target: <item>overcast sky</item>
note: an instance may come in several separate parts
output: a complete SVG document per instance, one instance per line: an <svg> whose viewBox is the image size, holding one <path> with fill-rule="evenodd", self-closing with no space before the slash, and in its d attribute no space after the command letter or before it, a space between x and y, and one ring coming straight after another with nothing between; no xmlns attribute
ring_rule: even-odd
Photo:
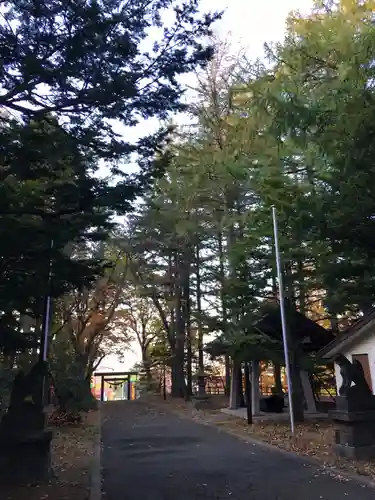
<svg viewBox="0 0 375 500"><path fill-rule="evenodd" d="M213 10L225 10L225 14L220 22L216 24L215 32L219 38L229 40L235 52L241 47L246 49L247 54L250 59L262 58L264 42L280 41L284 38L285 21L289 12L293 10L299 10L303 13L309 11L313 4L313 0L209 0L201 0L202 11ZM115 357L105 359L99 368L106 369L111 367L116 370L129 370L140 358L139 348L134 344L134 352L127 353L125 363L119 363ZM154 121L147 126L142 125L143 134L148 129L152 130L157 125Z"/></svg>
<svg viewBox="0 0 375 500"><path fill-rule="evenodd" d="M250 58L255 58L261 56L263 51L263 44L266 42L282 40L284 33L285 21L289 12L293 10L300 10L302 13L310 10L313 4L313 0L219 0L202 0L202 11L207 10L226 10L223 18L216 26L216 31L220 37L225 38L229 32L234 43L239 43L242 47L246 47Z"/></svg>

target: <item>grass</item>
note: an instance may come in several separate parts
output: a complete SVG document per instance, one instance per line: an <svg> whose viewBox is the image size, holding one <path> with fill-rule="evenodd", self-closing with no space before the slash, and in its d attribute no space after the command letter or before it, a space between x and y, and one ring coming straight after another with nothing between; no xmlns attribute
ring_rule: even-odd
<svg viewBox="0 0 375 500"><path fill-rule="evenodd" d="M95 411L85 415L81 424L72 426L53 428L52 455L53 476L48 483L36 484L13 488L5 491L2 487L1 498L5 500L83 500L89 499L90 469L94 450L94 446L100 423L99 412Z"/></svg>

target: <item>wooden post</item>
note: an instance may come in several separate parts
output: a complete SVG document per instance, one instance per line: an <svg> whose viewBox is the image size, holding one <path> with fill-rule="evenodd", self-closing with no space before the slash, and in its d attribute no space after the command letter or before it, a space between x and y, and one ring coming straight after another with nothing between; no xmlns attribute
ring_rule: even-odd
<svg viewBox="0 0 375 500"><path fill-rule="evenodd" d="M100 401L103 402L104 400L104 377L102 374L101 378L101 382L100 395Z"/></svg>
<svg viewBox="0 0 375 500"><path fill-rule="evenodd" d="M128 375L127 382L127 400L131 401L131 384L130 375Z"/></svg>

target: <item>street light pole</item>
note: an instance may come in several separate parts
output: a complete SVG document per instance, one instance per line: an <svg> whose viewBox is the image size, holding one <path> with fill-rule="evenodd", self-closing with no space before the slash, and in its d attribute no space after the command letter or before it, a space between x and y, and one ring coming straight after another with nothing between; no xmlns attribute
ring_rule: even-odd
<svg viewBox="0 0 375 500"><path fill-rule="evenodd" d="M273 205L272 210L274 233L274 240L276 259L277 271L279 286L279 296L282 331L285 362L288 387L288 396L290 420L291 431L293 435L295 428L294 418L291 375L288 345L288 339L285 312L284 294L283 285L280 254L278 236L278 229L276 211L275 207Z"/></svg>

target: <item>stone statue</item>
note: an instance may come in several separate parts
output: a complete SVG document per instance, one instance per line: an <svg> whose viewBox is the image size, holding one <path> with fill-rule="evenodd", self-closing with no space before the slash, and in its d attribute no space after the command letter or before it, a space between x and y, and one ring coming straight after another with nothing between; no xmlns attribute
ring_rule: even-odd
<svg viewBox="0 0 375 500"><path fill-rule="evenodd" d="M339 395L347 398L351 395L358 397L372 396L372 392L366 380L363 368L361 364L358 360L354 360L352 364L343 354L339 354L334 358L334 362L340 367L340 373L342 377L342 384L339 390ZM353 382L355 386L352 386Z"/></svg>
<svg viewBox="0 0 375 500"><path fill-rule="evenodd" d="M42 396L42 384L47 372L47 364L43 361L38 361L32 368L29 373L19 372L14 379L10 400L9 408L0 423L0 435L12 433L28 433L29 431L40 430L44 428L44 420Z"/></svg>
<svg viewBox="0 0 375 500"><path fill-rule="evenodd" d="M47 373L47 366L45 361L38 361L31 369L29 373L25 374L22 370L15 377L11 394L9 409L12 410L20 410L26 405L32 405L38 407L43 407L41 399L42 386L43 380Z"/></svg>
<svg viewBox="0 0 375 500"><path fill-rule="evenodd" d="M0 480L1 486L9 481L18 484L30 484L50 477L51 461L50 452L51 448L52 432L45 429L45 414L43 410L42 387L47 371L47 365L45 361L38 361L28 373L21 371L16 376L13 384L9 407L0 423Z"/></svg>
<svg viewBox="0 0 375 500"><path fill-rule="evenodd" d="M375 458L375 398L366 380L363 368L359 361L355 360L351 363L344 355L338 354L334 359L335 363L340 367L340 371L342 378L342 384L339 390L339 396L336 397L336 406L335 410L329 412L334 424L335 429L334 438L335 440L333 448L336 451L337 455L352 459L369 460Z"/></svg>

